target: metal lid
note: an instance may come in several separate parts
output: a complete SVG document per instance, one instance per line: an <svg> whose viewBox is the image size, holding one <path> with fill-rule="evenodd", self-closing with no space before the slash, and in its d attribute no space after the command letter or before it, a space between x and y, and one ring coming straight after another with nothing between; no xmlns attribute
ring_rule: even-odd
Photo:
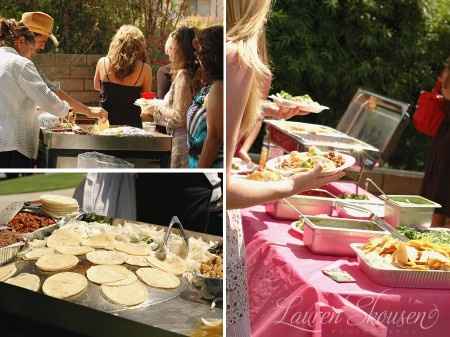
<svg viewBox="0 0 450 337"><path fill-rule="evenodd" d="M349 135L367 143L379 149L382 158L386 160L389 155L392 151L398 140L399 134L406 125L409 118L408 111L410 104L388 98L362 89L358 89L342 118L339 122L337 129Z"/></svg>

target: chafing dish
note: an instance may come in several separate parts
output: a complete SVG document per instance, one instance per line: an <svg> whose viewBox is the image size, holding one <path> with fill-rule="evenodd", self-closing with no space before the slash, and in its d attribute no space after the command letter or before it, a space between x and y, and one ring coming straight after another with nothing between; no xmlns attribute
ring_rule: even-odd
<svg viewBox="0 0 450 337"><path fill-rule="evenodd" d="M304 229L303 240L305 245L314 253L323 255L342 256L355 256L355 253L349 244L356 243L365 243L371 238L385 235L389 233L382 229L373 221L346 219L327 217L303 217L304 225Z"/></svg>
<svg viewBox="0 0 450 337"><path fill-rule="evenodd" d="M406 225L415 225L423 227L429 227L431 223L433 213L436 208L440 208L441 205L418 195L387 195L385 203L385 220L393 226Z"/></svg>

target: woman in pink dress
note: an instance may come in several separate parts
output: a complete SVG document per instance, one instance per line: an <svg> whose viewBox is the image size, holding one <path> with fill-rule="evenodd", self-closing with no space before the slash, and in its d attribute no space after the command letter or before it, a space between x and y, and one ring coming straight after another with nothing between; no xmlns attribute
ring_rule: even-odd
<svg viewBox="0 0 450 337"><path fill-rule="evenodd" d="M227 219L227 336L231 337L240 336L250 336L251 332L248 310L247 291L245 269L245 255L241 222L239 209L290 196L312 188L318 187L341 178L342 174L324 176L320 165L307 173L297 174L281 181L265 182L254 181L243 179L235 179L231 174L231 166L238 142L249 134L257 121L263 104L263 85L270 80L271 74L269 67L262 61L260 48L266 20L271 4L271 0L227 0L227 77L226 89L227 103L226 140L227 208L229 209Z"/></svg>

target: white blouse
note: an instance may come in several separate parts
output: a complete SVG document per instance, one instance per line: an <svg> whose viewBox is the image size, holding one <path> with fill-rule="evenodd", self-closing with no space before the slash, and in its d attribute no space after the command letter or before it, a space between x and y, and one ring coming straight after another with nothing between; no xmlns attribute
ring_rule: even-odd
<svg viewBox="0 0 450 337"><path fill-rule="evenodd" d="M38 149L39 133L38 118L39 112L35 109L39 106L41 110L47 111L60 117L65 116L69 110L69 104L59 99L48 87L43 80L32 61L24 57L20 56L14 48L6 47L0 47L0 152L11 151L17 151L29 158L36 158Z"/></svg>

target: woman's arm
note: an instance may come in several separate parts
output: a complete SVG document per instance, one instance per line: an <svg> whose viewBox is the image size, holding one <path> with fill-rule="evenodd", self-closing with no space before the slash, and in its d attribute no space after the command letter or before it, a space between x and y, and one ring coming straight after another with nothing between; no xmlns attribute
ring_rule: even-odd
<svg viewBox="0 0 450 337"><path fill-rule="evenodd" d="M199 168L210 168L216 159L221 146L223 146L223 83L220 81L213 84L209 93L205 99L206 101L207 129L207 135L199 159Z"/></svg>
<svg viewBox="0 0 450 337"><path fill-rule="evenodd" d="M104 57L103 57L99 59L97 63L96 68L94 79L94 88L96 91L100 91L101 89L101 65L105 64L104 63Z"/></svg>
<svg viewBox="0 0 450 337"><path fill-rule="evenodd" d="M274 182L260 182L243 179L235 179L231 174L231 163L238 139L240 126L250 92L254 87L255 75L249 66L243 64L237 54L230 49L227 56L227 122L226 126L227 146L226 145L227 205L227 209L243 208L286 197L314 187L322 186L329 182L334 181L342 177L342 173L325 177L321 176L321 167L317 167L313 170L307 173L296 175L288 179Z"/></svg>

